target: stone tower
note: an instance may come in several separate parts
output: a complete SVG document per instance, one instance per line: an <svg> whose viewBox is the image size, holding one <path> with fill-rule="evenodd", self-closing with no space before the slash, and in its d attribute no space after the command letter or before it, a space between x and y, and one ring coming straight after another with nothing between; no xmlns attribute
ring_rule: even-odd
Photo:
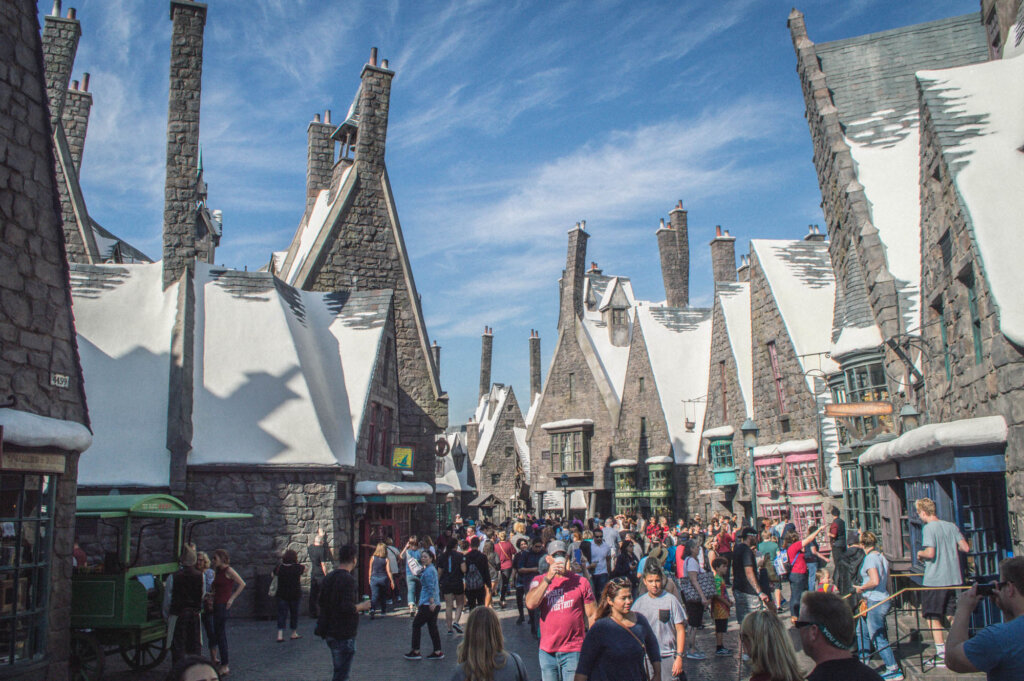
<svg viewBox="0 0 1024 681"><path fill-rule="evenodd" d="M737 271L735 259L735 237L730 236L727 230L723 233L720 224L716 229L715 238L710 242L713 276L713 282L735 282L737 278Z"/></svg>
<svg viewBox="0 0 1024 681"><path fill-rule="evenodd" d="M667 304L671 308L684 308L688 306L688 268L689 264L687 214L680 201L671 212L668 226L663 220L656 232Z"/></svg>
<svg viewBox="0 0 1024 681"><path fill-rule="evenodd" d="M531 329L531 334L529 340L529 358L530 380L530 405L536 397L542 390L541 371L541 349L539 332Z"/></svg>
<svg viewBox="0 0 1024 681"><path fill-rule="evenodd" d="M493 346L493 333L491 327L486 327L482 336L480 374L479 397L481 397L490 391L491 383L491 373Z"/></svg>
<svg viewBox="0 0 1024 681"><path fill-rule="evenodd" d="M170 17L174 25L172 30L167 138L163 248L163 283L165 288L179 280L186 269L191 269L196 255L196 229L198 217L197 198L197 180L199 169L199 134L203 41L207 5L189 0L170 0Z"/></svg>

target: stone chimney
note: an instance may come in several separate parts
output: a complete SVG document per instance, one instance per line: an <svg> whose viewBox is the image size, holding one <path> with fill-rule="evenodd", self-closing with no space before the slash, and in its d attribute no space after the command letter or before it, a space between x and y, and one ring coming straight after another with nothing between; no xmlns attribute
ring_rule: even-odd
<svg viewBox="0 0 1024 681"><path fill-rule="evenodd" d="M807 40L807 34L804 17L803 13L794 8L789 15L787 21L787 25L790 31L792 40L795 47L801 47L801 39Z"/></svg>
<svg viewBox="0 0 1024 681"><path fill-rule="evenodd" d="M479 425L471 415L466 427L466 442L467 454L469 461L468 463L471 464L475 456L479 441ZM467 471L472 470L472 465L468 465Z"/></svg>
<svg viewBox="0 0 1024 681"><path fill-rule="evenodd" d="M819 226L815 224L808 225L808 232L804 238L805 241L822 242L825 240L825 234L820 231Z"/></svg>
<svg viewBox="0 0 1024 681"><path fill-rule="evenodd" d="M192 267L196 255L197 197L196 179L198 175L200 108L203 50L203 40L207 5L189 0L170 0L170 17L173 23L171 49L166 165L163 247L163 284L165 289L180 279L184 271Z"/></svg>
<svg viewBox="0 0 1024 681"><path fill-rule="evenodd" d="M736 271L737 281L742 282L749 282L750 278L750 269L749 256L745 255L741 255L740 260L740 265Z"/></svg>
<svg viewBox="0 0 1024 681"><path fill-rule="evenodd" d="M656 232L667 305L673 308L684 308L688 306L688 239L687 212L683 209L681 199L670 213L668 226L663 219Z"/></svg>
<svg viewBox="0 0 1024 681"><path fill-rule="evenodd" d="M737 278L737 269L735 259L735 238L730 236L727 230L723 233L720 225L717 225L715 238L710 243L714 282L735 282Z"/></svg>
<svg viewBox="0 0 1024 681"><path fill-rule="evenodd" d="M81 33L81 28L74 9L70 8L66 17L61 16L61 0L54 0L52 13L44 18L42 38L47 95L50 110L51 126L55 126L61 118L71 73Z"/></svg>
<svg viewBox="0 0 1024 681"><path fill-rule="evenodd" d="M80 87L78 81L72 81L72 87L67 92L61 117L73 163L76 173L80 174L84 145L91 107L93 102L91 93L88 91L90 79L90 73L85 73Z"/></svg>
<svg viewBox="0 0 1024 681"><path fill-rule="evenodd" d="M541 373L541 350L539 332L531 329L529 341L529 358L530 380L530 404L532 404L533 400L542 390Z"/></svg>
<svg viewBox="0 0 1024 681"><path fill-rule="evenodd" d="M431 352L436 370L439 376L440 374L441 348L438 344L436 340L434 340L431 346Z"/></svg>
<svg viewBox="0 0 1024 681"><path fill-rule="evenodd" d="M559 326L565 325L566 329L574 328L573 318L583 316L583 299L585 280L586 256L586 246L589 235L585 230L585 221L580 221L568 233L567 263L562 275L560 298L560 311Z"/></svg>
<svg viewBox="0 0 1024 681"><path fill-rule="evenodd" d="M307 129L308 149L307 153L306 204L307 211L311 211L319 192L330 187L335 159L335 143L331 136L335 126L331 124L331 110L326 110L322 123L319 113L314 116Z"/></svg>
<svg viewBox="0 0 1024 681"><path fill-rule="evenodd" d="M395 73L388 69L388 64L386 59L378 65L377 47L373 47L371 51L369 62L364 66L361 76L358 110L359 121L356 139L354 161L357 166L363 163L368 164L373 169L375 181L384 166L384 158L389 109L391 84Z"/></svg>
<svg viewBox="0 0 1024 681"><path fill-rule="evenodd" d="M483 396L489 392L491 388L491 368L493 348L493 335L491 327L486 327L482 337L482 347L480 369L480 375L479 396Z"/></svg>

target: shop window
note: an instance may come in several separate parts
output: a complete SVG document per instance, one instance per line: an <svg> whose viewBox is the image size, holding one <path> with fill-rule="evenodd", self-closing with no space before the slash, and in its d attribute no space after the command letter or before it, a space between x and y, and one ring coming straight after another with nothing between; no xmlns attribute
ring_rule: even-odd
<svg viewBox="0 0 1024 681"><path fill-rule="evenodd" d="M778 408L780 414L786 414L788 410L787 406L784 381L780 368L778 360L776 344L774 341L769 341L767 346L776 392Z"/></svg>
<svg viewBox="0 0 1024 681"><path fill-rule="evenodd" d="M789 492L808 492L817 491L819 487L818 480L818 468L817 461L812 460L791 463L787 463L787 480Z"/></svg>
<svg viewBox="0 0 1024 681"><path fill-rule="evenodd" d="M822 524L823 512L821 504L798 505L791 506L792 514L792 520L797 529L798 534L802 537L806 535L811 526L820 527ZM825 548L828 543L828 533L823 531L817 535L817 540L821 548Z"/></svg>
<svg viewBox="0 0 1024 681"><path fill-rule="evenodd" d="M627 324L627 309L615 309L614 307L611 311L611 320L613 325L618 326L623 326Z"/></svg>
<svg viewBox="0 0 1024 681"><path fill-rule="evenodd" d="M758 504L758 516L769 521L771 527L781 522L783 514L789 512L790 507L789 504L777 503L779 504Z"/></svg>
<svg viewBox="0 0 1024 681"><path fill-rule="evenodd" d="M756 481L758 494L769 496L774 493L778 494L782 492L783 488L783 469L781 460L772 463L756 465Z"/></svg>
<svg viewBox="0 0 1024 681"><path fill-rule="evenodd" d="M954 481L957 510L956 523L971 547L968 556L969 563L973 562L974 575L978 577L998 577L998 563L1006 556L1004 548L1006 531L1005 482L1002 476L971 477Z"/></svg>
<svg viewBox="0 0 1024 681"><path fill-rule="evenodd" d="M877 488L870 468L853 465L843 467L842 471L843 479L843 494L847 526L849 530L870 531L878 535L880 531L879 522L879 504Z"/></svg>
<svg viewBox="0 0 1024 681"><path fill-rule="evenodd" d="M392 410L388 407L381 405L377 411L378 416L377 425L377 452L376 457L377 461L383 465L387 465L390 461L389 451L390 447L390 442L391 420Z"/></svg>
<svg viewBox="0 0 1024 681"><path fill-rule="evenodd" d="M731 438L710 440L708 447L708 456L712 466L715 485L721 486L738 485Z"/></svg>
<svg viewBox="0 0 1024 681"><path fill-rule="evenodd" d="M889 399L888 387L881 354L874 354L854 361L844 363L840 375L831 379L830 383L833 399L836 403L885 401ZM892 415L840 419L841 438L842 444L847 444L853 439L862 441L870 438L879 432L891 432L893 428Z"/></svg>
<svg viewBox="0 0 1024 681"><path fill-rule="evenodd" d="M551 455L552 471L557 473L566 472L590 472L590 434L579 431L551 433Z"/></svg>
<svg viewBox="0 0 1024 681"><path fill-rule="evenodd" d="M6 666L37 658L45 653L47 601L50 563L52 552L53 523L57 478L45 475L13 473L1 473L0 478L0 658Z"/></svg>
<svg viewBox="0 0 1024 681"><path fill-rule="evenodd" d="M981 322L975 280L973 274L969 274L963 281L967 293L970 316L970 320L975 362L977 364L981 364L983 354L981 328Z"/></svg>
<svg viewBox="0 0 1024 681"><path fill-rule="evenodd" d="M901 482L886 482L878 486L879 516L882 547L882 551L889 557L895 559L909 559L907 544L903 538L903 528L906 521L906 505L902 496L902 490L903 486Z"/></svg>
<svg viewBox="0 0 1024 681"><path fill-rule="evenodd" d="M922 549L923 529L924 524L918 515L913 503L918 499L927 497L936 502L937 509L936 513L940 519L949 519L950 515L944 514L940 506L939 486L936 480L916 480L904 482L905 490L904 498L906 502L901 514L901 526L903 541L903 555L909 557L914 567L922 571L924 567L917 558L917 552Z"/></svg>

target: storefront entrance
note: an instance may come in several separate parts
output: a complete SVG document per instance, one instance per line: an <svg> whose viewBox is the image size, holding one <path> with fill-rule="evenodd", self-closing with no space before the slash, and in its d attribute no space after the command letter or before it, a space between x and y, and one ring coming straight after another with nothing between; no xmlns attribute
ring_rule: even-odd
<svg viewBox="0 0 1024 681"><path fill-rule="evenodd" d="M369 594L369 586L367 577L370 559L378 543L384 542L387 537L391 538L396 548L401 552L410 534L410 505L401 504L392 505L372 503L367 505L366 514L360 522L359 535L359 561L357 569L361 593Z"/></svg>

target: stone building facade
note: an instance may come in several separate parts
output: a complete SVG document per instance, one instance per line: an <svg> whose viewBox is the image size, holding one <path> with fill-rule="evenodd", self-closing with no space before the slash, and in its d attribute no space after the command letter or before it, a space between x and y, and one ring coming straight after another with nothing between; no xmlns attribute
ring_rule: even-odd
<svg viewBox="0 0 1024 681"><path fill-rule="evenodd" d="M495 383L487 393L481 396L473 417L467 425L467 441L477 494L469 503L469 513L500 523L511 515L524 512L530 499L529 477L530 467L529 452L526 447L526 422L512 386Z"/></svg>
<svg viewBox="0 0 1024 681"><path fill-rule="evenodd" d="M6 678L59 680L68 678L73 528L79 454L90 445L89 419L73 322L57 179L54 170L53 122L61 115L48 106L48 84L59 90L59 77L47 80L36 3L18 0L0 6L0 42L6 46L0 85L0 133L4 140L3 160L0 164L0 438L3 451L0 472L4 493L0 496L6 531L0 546L3 554L0 577L9 632L0 645L0 674ZM21 566L35 563L46 566L41 570Z"/></svg>

